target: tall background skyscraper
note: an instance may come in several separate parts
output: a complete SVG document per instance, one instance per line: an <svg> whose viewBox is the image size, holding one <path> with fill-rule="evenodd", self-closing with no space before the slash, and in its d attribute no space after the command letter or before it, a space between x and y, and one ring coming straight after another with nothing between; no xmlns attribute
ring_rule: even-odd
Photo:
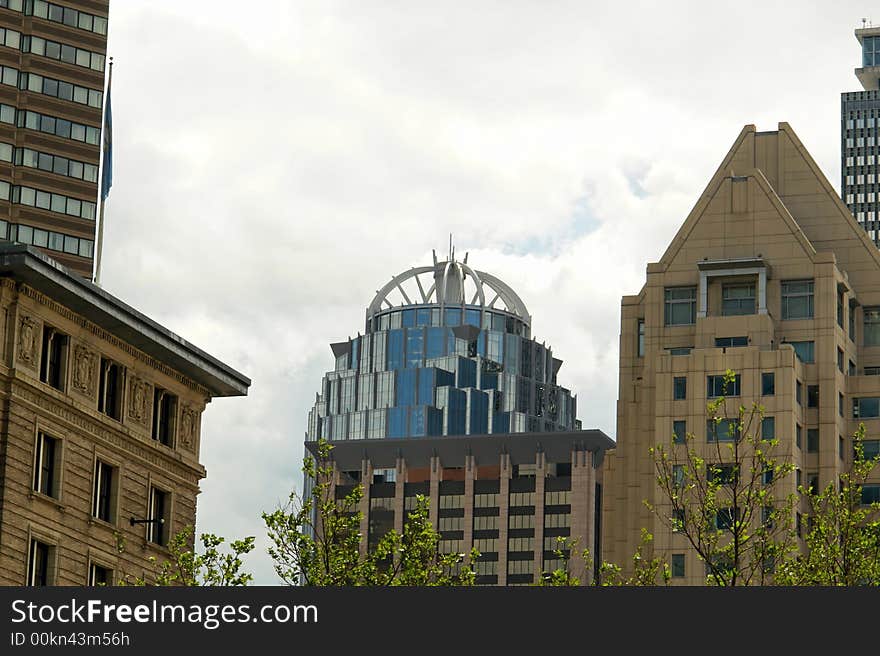
<svg viewBox="0 0 880 656"><path fill-rule="evenodd" d="M101 137L109 0L69 0L62 4L40 0L0 0L0 214L0 239L35 245L77 274L91 279L94 260Z"/></svg>
<svg viewBox="0 0 880 656"><path fill-rule="evenodd" d="M845 92L841 94L841 196L857 220L866 230L874 243L880 246L880 216L878 212L880 186L878 178L878 148L877 137L880 124L880 27L870 27L866 25L854 32L862 48L862 65L854 71L863 87L863 91Z"/></svg>

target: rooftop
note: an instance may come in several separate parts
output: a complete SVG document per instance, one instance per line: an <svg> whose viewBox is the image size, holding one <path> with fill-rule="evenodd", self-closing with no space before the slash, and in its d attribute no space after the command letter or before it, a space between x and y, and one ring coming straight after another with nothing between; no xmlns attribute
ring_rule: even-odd
<svg viewBox="0 0 880 656"><path fill-rule="evenodd" d="M0 243L0 276L15 279L52 298L120 339L173 368L208 390L212 397L245 396L251 383L250 379L182 338L94 284L69 270L33 247L11 243Z"/></svg>

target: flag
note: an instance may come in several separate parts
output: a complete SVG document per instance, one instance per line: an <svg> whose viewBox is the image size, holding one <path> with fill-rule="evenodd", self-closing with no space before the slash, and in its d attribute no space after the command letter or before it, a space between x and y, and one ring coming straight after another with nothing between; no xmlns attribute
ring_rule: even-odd
<svg viewBox="0 0 880 656"><path fill-rule="evenodd" d="M104 109L104 118L102 132L103 139L102 150L101 200L104 201L108 195L112 184L112 123L111 100L112 68L111 62L111 70L107 90Z"/></svg>

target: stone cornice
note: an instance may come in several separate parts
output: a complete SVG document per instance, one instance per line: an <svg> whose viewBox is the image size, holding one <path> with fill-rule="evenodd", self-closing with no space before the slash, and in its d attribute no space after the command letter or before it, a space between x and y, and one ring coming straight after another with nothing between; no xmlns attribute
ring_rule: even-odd
<svg viewBox="0 0 880 656"><path fill-rule="evenodd" d="M149 367L162 373L201 395L204 399L208 399L212 396L207 389L159 361L149 356L86 319L38 291L25 284L18 284L19 293L33 300L87 330L94 335L126 353ZM11 284L15 286L13 282L3 279L4 286Z"/></svg>

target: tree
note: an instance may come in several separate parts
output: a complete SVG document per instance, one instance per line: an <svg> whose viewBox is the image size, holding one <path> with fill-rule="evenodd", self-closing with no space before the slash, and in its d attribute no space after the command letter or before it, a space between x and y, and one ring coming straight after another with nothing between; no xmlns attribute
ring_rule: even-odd
<svg viewBox="0 0 880 656"><path fill-rule="evenodd" d="M854 455L851 467L839 477L838 481L832 481L822 490L801 487L801 493L810 506L806 519L806 552L798 557L787 562L779 574L779 582L790 585L816 585L831 586L880 585L880 502L863 503L863 486L878 464L878 457L864 458L865 425L861 423L853 437Z"/></svg>
<svg viewBox="0 0 880 656"><path fill-rule="evenodd" d="M739 383L736 375L729 368L724 374L721 395L707 403L707 448L697 447L692 432L681 438L673 435L670 445L659 444L651 449L661 503L646 503L664 525L683 536L706 564L708 582L720 586L731 586L770 583L775 566L789 557L795 548L795 536L792 527L796 494L784 492L785 480L794 467L790 460L776 455L779 444L769 422L764 421L763 406L754 403L749 410L740 405L731 419L726 393Z"/></svg>
<svg viewBox="0 0 880 656"><path fill-rule="evenodd" d="M363 514L358 508L364 493L363 484L358 484L341 499L336 499L333 483L334 469L329 460L332 445L321 439L317 444L318 462L309 456L304 459L303 471L313 483L311 493L303 499L293 492L285 505L262 515L271 543L269 554L275 564L275 570L281 580L290 585L337 586L383 585L472 585L475 577L472 565L464 565L464 554L443 554L439 552L440 537L428 518L428 501L422 496L418 496L416 509L408 515L402 534L392 530L381 538L374 549L362 549L363 535L359 532ZM478 552L472 552L472 563Z"/></svg>
<svg viewBox="0 0 880 656"><path fill-rule="evenodd" d="M193 526L187 526L171 538L168 545L171 557L158 564L155 556L149 559L155 568L152 581L146 577L123 577L120 584L142 586L150 585L165 586L244 586L253 580L253 576L242 571L243 562L241 557L254 549L254 536L230 542L230 553L221 553L219 547L225 542L225 538L208 533L204 533L200 535L203 551L199 553L189 546L192 542L194 530ZM124 543L119 539L118 545L119 551L124 551Z"/></svg>
<svg viewBox="0 0 880 656"><path fill-rule="evenodd" d="M625 577L620 566L604 561L599 566L598 577L593 580L593 585L610 586L658 586L658 578L664 584L668 584L671 577L671 571L668 564L662 558L653 555L652 548L653 537L644 527L641 532L641 541L633 557L633 576ZM559 587L560 586L579 586L582 580L571 571L570 552L577 546L578 540L569 543L569 538L559 536L554 554L561 564L553 570L544 573L538 585ZM583 578L587 579L587 574L594 564L589 550L584 550L582 557L584 564Z"/></svg>

